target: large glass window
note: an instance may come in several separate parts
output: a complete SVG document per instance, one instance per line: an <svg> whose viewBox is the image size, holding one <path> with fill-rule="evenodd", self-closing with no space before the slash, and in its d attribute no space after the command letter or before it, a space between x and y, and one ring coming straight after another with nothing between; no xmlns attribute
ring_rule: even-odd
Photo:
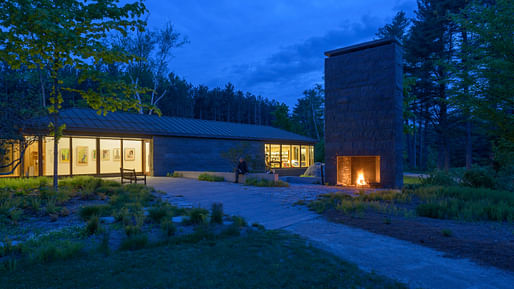
<svg viewBox="0 0 514 289"><path fill-rule="evenodd" d="M118 140L112 139L100 139L100 174L116 173L120 173L121 163L121 140L117 139Z"/></svg>
<svg viewBox="0 0 514 289"><path fill-rule="evenodd" d="M97 174L97 156L96 139L92 138L81 138L73 137L72 140L72 158L73 162L72 167L72 174Z"/></svg>
<svg viewBox="0 0 514 289"><path fill-rule="evenodd" d="M146 160L145 169L145 173L149 174L152 172L150 171L151 165L151 160L152 160L151 156L151 152L150 147L151 149L150 143L149 141L145 141L145 151L146 157L145 155Z"/></svg>
<svg viewBox="0 0 514 289"><path fill-rule="evenodd" d="M289 145L282 145L281 162L282 168L287 168L291 167L291 146Z"/></svg>
<svg viewBox="0 0 514 289"><path fill-rule="evenodd" d="M130 169L134 169L138 172L142 172L142 165L143 161L142 159L143 155L142 150L142 140L123 140L123 168Z"/></svg>
<svg viewBox="0 0 514 289"><path fill-rule="evenodd" d="M308 167L314 163L314 147L310 145L302 145L280 144L265 144L265 152L266 166L272 168L293 168Z"/></svg>
<svg viewBox="0 0 514 289"><path fill-rule="evenodd" d="M70 163L71 159L70 144L70 137L60 137L58 144L58 155L57 159L58 165L58 175L70 175ZM54 163L54 137L45 137L43 142L44 162L44 175L53 175Z"/></svg>
<svg viewBox="0 0 514 289"><path fill-rule="evenodd" d="M26 176L38 176L39 174L39 151L38 142L37 140L33 140L32 142L26 149L23 162L23 171L24 169L23 175Z"/></svg>
<svg viewBox="0 0 514 289"><path fill-rule="evenodd" d="M19 150L15 144L6 144L6 145L2 147L2 154L0 154L0 172L3 173L7 173L11 171L13 167L13 161L19 158L18 153ZM0 175L0 177L5 176L19 176L19 165L18 168L12 173L14 174L4 175Z"/></svg>
<svg viewBox="0 0 514 289"><path fill-rule="evenodd" d="M280 168L280 149L281 145L271 144L270 159L270 164L271 168Z"/></svg>

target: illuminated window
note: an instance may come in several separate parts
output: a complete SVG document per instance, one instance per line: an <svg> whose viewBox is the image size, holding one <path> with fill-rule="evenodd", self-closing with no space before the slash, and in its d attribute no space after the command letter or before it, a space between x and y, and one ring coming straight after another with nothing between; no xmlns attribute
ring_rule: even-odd
<svg viewBox="0 0 514 289"><path fill-rule="evenodd" d="M270 157L270 167L273 168L280 168L280 151L281 145L275 144L271 144Z"/></svg>
<svg viewBox="0 0 514 289"><path fill-rule="evenodd" d="M58 175L70 175L70 164L71 160L70 141L70 137L60 137L58 144L57 156L58 170ZM45 137L43 144L44 170L44 175L53 175L54 163L54 137Z"/></svg>
<svg viewBox="0 0 514 289"><path fill-rule="evenodd" d="M310 145L302 145L280 144L265 144L265 156L266 166L270 168L301 168L308 167L314 163L314 147Z"/></svg>
<svg viewBox="0 0 514 289"><path fill-rule="evenodd" d="M121 140L117 139L100 139L100 174L113 173L120 173L121 163Z"/></svg>
<svg viewBox="0 0 514 289"><path fill-rule="evenodd" d="M289 145L282 145L281 163L282 167L283 168L287 168L291 167L291 146Z"/></svg>
<svg viewBox="0 0 514 289"><path fill-rule="evenodd" d="M128 169L134 169L138 172L142 172L142 140L123 140L123 168Z"/></svg>
<svg viewBox="0 0 514 289"><path fill-rule="evenodd" d="M72 137L72 174L76 175L81 174L96 174L97 166L97 156L96 139L92 138L82 138Z"/></svg>

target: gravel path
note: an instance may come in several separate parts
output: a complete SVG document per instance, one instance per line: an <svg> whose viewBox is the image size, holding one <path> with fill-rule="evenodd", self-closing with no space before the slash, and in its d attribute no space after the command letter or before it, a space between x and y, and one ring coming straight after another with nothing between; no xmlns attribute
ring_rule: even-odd
<svg viewBox="0 0 514 289"><path fill-rule="evenodd" d="M149 178L148 184L166 193L161 197L171 203L183 206L199 206L207 208L214 202L222 202L226 213L243 216L250 224L254 222L264 225L267 229L283 229L300 235L311 241L313 245L331 252L345 260L355 263L363 270L380 274L406 283L413 288L514 288L514 274L492 267L481 266L466 259L446 258L443 253L423 246L339 224L329 222L302 206L292 205L298 200L314 198L321 193L340 191L340 188L315 185L292 185L288 188L259 188L224 182L211 183L179 178L155 178Z"/></svg>

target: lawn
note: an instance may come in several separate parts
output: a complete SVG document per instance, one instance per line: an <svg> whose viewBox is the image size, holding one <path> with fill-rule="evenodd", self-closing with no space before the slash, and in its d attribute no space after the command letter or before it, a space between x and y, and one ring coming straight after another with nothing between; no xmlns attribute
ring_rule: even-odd
<svg viewBox="0 0 514 289"><path fill-rule="evenodd" d="M405 286L379 276L361 271L354 265L347 263L332 255L308 245L301 238L277 231L266 231L258 229L241 236L202 240L197 243L184 243L156 246L134 251L117 251L107 256L99 253L83 255L70 259L40 264L30 265L14 272L0 272L0 288L180 288L401 288Z"/></svg>

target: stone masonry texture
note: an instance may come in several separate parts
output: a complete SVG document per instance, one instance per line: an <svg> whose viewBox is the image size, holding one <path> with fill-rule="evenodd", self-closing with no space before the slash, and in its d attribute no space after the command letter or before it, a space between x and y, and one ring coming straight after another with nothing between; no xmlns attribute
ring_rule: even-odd
<svg viewBox="0 0 514 289"><path fill-rule="evenodd" d="M153 176L163 176L176 170L189 171L233 172L235 166L227 159L221 155L233 148L245 147L253 159L247 161L250 170L257 171L264 171L264 142L256 141L246 141L218 139L175 137L153 137Z"/></svg>

